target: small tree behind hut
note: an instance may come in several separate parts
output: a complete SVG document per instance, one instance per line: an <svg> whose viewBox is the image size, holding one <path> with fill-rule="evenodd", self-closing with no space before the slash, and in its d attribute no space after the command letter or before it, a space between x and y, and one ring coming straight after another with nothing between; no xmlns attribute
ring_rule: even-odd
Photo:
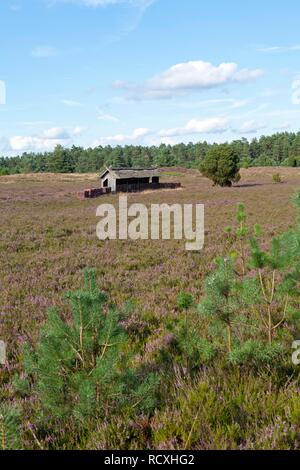
<svg viewBox="0 0 300 470"><path fill-rule="evenodd" d="M223 144L221 145L217 145L211 148L206 155L200 165L200 170L203 175L213 181L214 185L218 185L224 187L231 187L233 182L238 182L240 179L240 172L239 174L240 166L239 157L236 151L228 144Z"/></svg>

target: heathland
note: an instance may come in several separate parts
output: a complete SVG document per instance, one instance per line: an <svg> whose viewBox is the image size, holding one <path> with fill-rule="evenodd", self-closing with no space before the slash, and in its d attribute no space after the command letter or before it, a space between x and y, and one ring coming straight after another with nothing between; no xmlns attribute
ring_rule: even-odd
<svg viewBox="0 0 300 470"><path fill-rule="evenodd" d="M76 191L99 185L97 174L25 174L0 177L0 210L1 222L0 251L0 338L7 343L8 365L0 370L0 397L5 406L16 405L22 408L20 422L22 439L18 446L28 448L191 448L200 449L229 448L300 448L299 368L291 366L253 368L215 363L189 367L181 357L183 351L164 352L176 336L176 325L184 316L177 297L183 292L192 294L195 304L201 303L205 292L205 280L216 268L215 257L226 257L232 248L226 227L235 225L236 205L245 204L249 226L259 223L263 230L261 237L262 246L268 247L272 238L296 227L296 210L290 200L300 185L300 168L243 168L241 181L230 188L215 187L196 170L170 168L163 170L163 181L181 181L182 189L129 194L128 202L182 204L201 203L205 205L205 246L201 252L186 252L184 241L135 241L129 240L101 241L96 238L96 208L101 203L117 203L118 195L105 195L98 199L81 201L75 198ZM63 293L82 288L84 270L95 267L98 287L109 296L109 303L120 309L130 300L132 311L126 325L139 361L156 373L165 371L160 393L153 406L136 413L127 407L120 415L110 414L109 407L94 420L89 418L78 434L70 416L53 425L53 429L43 429L38 419L31 424L30 405L23 403L38 400L35 392L18 394L11 382L14 376L23 374L23 348L25 344L35 347L50 307L56 307L67 322L71 319L70 308ZM191 307L191 321L197 331L197 312ZM279 172L282 182L275 183L273 177Z"/></svg>

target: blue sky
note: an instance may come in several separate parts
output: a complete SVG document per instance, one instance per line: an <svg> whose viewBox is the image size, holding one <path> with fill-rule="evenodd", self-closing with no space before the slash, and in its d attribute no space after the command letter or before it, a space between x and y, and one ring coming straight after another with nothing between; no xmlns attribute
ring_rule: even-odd
<svg viewBox="0 0 300 470"><path fill-rule="evenodd" d="M56 144L85 146L171 143L208 140L219 142L243 137L251 138L284 130L300 131L300 34L299 30L300 0L254 0L250 2L215 0L209 2L191 0L1 0L0 7L0 122L0 154L12 155L28 151L41 151L53 149ZM6 90L6 99L4 104L4 83Z"/></svg>

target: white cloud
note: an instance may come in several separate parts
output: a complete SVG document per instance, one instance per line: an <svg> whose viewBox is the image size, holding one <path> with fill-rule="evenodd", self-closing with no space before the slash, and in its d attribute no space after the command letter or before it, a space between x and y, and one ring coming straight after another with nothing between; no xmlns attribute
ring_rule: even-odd
<svg viewBox="0 0 300 470"><path fill-rule="evenodd" d="M64 99L60 101L62 102L61 103L65 105L65 106L72 107L82 107L82 103L79 102L74 100Z"/></svg>
<svg viewBox="0 0 300 470"><path fill-rule="evenodd" d="M171 137L161 136L154 136L147 141L147 145L152 146L158 146L162 144L171 145L175 145L181 142L182 142L182 138Z"/></svg>
<svg viewBox="0 0 300 470"><path fill-rule="evenodd" d="M223 63L218 66L215 66L208 62L200 61L191 61L189 62L175 65L166 71L150 79L147 84L150 89L159 90L180 90L209 88L225 84L229 82L239 82L250 81L259 77L262 75L262 71L258 69L254 70L245 69L239 70L237 64L233 63Z"/></svg>
<svg viewBox="0 0 300 470"><path fill-rule="evenodd" d="M114 116L110 114L106 113L100 109L98 107L97 110L98 114L96 119L104 121L119 122L119 119Z"/></svg>
<svg viewBox="0 0 300 470"><path fill-rule="evenodd" d="M70 137L76 136L80 136L86 129L86 128L78 126L75 127L71 130Z"/></svg>
<svg viewBox="0 0 300 470"><path fill-rule="evenodd" d="M258 132L260 130L264 129L266 126L262 124L257 123L255 120L247 120L249 121L245 121L240 128L235 130L236 132L244 134L249 134Z"/></svg>
<svg viewBox="0 0 300 470"><path fill-rule="evenodd" d="M300 51L300 44L295 44L297 45L281 46L275 46L260 48L259 50L260 52L269 53L279 53L293 51Z"/></svg>
<svg viewBox="0 0 300 470"><path fill-rule="evenodd" d="M135 139L149 135L151 133L150 129L144 128L138 128L134 130L132 134L132 138Z"/></svg>
<svg viewBox="0 0 300 470"><path fill-rule="evenodd" d="M194 134L200 134L217 133L224 132L229 129L229 122L228 118L222 117L217 117L215 118L210 118L202 120L198 120L194 119L189 121L185 126L181 127L161 130L159 134L160 136L167 137L180 136Z"/></svg>
<svg viewBox="0 0 300 470"><path fill-rule="evenodd" d="M44 46L38 46L34 48L31 52L31 55L36 58L44 58L53 57L57 55L57 50L56 48L51 46L47 46L43 45Z"/></svg>
<svg viewBox="0 0 300 470"><path fill-rule="evenodd" d="M10 138L10 146L11 150L20 152L29 151L40 151L51 150L57 145L61 143L61 140L48 139L39 137L27 136L14 136Z"/></svg>
<svg viewBox="0 0 300 470"><path fill-rule="evenodd" d="M212 63L200 61L191 61L175 65L163 72L151 78L141 85L131 84L127 84L121 81L117 81L112 84L116 88L124 88L129 90L128 99L157 99L168 98L192 90L196 91L218 87L234 83L243 83L255 80L261 77L264 72L260 69L240 69L236 63L222 63L216 67Z"/></svg>
<svg viewBox="0 0 300 470"><path fill-rule="evenodd" d="M118 144L120 145L129 142L133 142L152 134L151 130L147 128L137 128L130 134L118 134L110 136L104 137L94 142L92 146L95 147L99 145L112 144Z"/></svg>
<svg viewBox="0 0 300 470"><path fill-rule="evenodd" d="M14 136L10 138L10 150L20 152L29 151L40 151L53 150L56 145L67 145L71 140L74 137L81 135L84 130L84 128L78 126L73 128L69 130L63 128L55 127L47 129L39 135L31 136Z"/></svg>
<svg viewBox="0 0 300 470"><path fill-rule="evenodd" d="M69 133L66 129L57 127L53 127L44 131L42 134L42 138L49 139L56 139L63 140L69 138Z"/></svg>

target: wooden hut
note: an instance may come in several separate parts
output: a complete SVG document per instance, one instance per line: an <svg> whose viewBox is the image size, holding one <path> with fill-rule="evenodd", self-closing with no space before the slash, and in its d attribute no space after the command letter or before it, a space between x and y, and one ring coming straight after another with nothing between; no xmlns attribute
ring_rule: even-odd
<svg viewBox="0 0 300 470"><path fill-rule="evenodd" d="M121 168L107 167L100 175L101 188L110 188L112 192L132 192L141 191L147 189L155 189L159 187L160 179L159 169L155 168L145 168L141 169L133 168Z"/></svg>

